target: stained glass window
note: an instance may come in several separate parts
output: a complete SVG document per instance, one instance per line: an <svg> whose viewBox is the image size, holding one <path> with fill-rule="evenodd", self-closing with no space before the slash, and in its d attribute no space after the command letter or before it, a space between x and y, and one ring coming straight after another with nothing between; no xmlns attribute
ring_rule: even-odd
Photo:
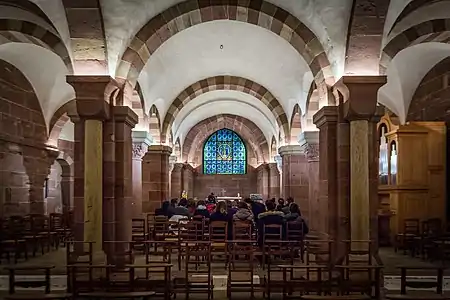
<svg viewBox="0 0 450 300"><path fill-rule="evenodd" d="M203 166L204 174L246 174L246 163L247 165L246 149L245 145L239 135L238 135L233 131L225 128L217 131L210 136L204 144L203 155Z"/></svg>

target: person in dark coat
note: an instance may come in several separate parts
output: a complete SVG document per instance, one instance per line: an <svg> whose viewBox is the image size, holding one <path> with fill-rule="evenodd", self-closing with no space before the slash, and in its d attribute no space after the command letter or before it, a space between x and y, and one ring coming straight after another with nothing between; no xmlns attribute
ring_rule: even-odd
<svg viewBox="0 0 450 300"><path fill-rule="evenodd" d="M210 215L210 223L216 221L223 221L228 222L230 221L230 217L227 212L227 208L226 203L225 201L219 201L216 206L215 212Z"/></svg>
<svg viewBox="0 0 450 300"><path fill-rule="evenodd" d="M169 217L169 212L170 202L168 201L164 201L162 204L161 208L159 208L155 209L155 216L167 216L169 218L173 216L171 214Z"/></svg>
<svg viewBox="0 0 450 300"><path fill-rule="evenodd" d="M194 213L194 216L201 216L208 219L210 218L210 214L207 209L203 200L199 200L197 204L197 207Z"/></svg>
<svg viewBox="0 0 450 300"><path fill-rule="evenodd" d="M296 229L300 229L302 230L302 234L303 236L309 233L309 228L306 222L303 218L300 211L299 207L296 203L292 203L289 207L289 213L284 216L285 220L289 223L289 226L293 226L295 230Z"/></svg>
<svg viewBox="0 0 450 300"><path fill-rule="evenodd" d="M255 218L255 222L257 221L259 214L260 214L266 211L266 208L264 204L260 203L249 198L246 198L245 201L250 207L251 210Z"/></svg>
<svg viewBox="0 0 450 300"><path fill-rule="evenodd" d="M283 225L285 224L284 213L280 211L276 211L276 204L271 201L266 201L267 211L259 214L257 223L258 229L258 241L260 245L262 245L264 237L263 235L268 233L271 234L276 234L280 232L277 229L273 228L269 232L264 232L264 226L267 225L277 224L282 225L281 229L283 234Z"/></svg>

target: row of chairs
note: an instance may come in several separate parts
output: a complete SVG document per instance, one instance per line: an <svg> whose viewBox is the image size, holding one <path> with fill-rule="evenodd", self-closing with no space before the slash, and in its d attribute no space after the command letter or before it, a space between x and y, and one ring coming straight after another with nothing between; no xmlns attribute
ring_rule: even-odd
<svg viewBox="0 0 450 300"><path fill-rule="evenodd" d="M43 254L50 251L52 247L57 249L61 242L71 238L70 219L70 214L63 215L57 214L44 215L33 214L25 216L13 216L4 219L0 219L0 261L4 258L10 263L12 254L16 264L20 258L28 259L28 254L31 251L33 257L39 253Z"/></svg>

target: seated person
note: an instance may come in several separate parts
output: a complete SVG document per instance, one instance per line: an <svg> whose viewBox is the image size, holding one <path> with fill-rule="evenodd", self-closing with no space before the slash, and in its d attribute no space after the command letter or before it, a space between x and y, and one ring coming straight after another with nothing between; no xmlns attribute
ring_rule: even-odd
<svg viewBox="0 0 450 300"><path fill-rule="evenodd" d="M285 206L285 202L283 198L279 198L278 200L278 204L276 208L277 211L282 211Z"/></svg>
<svg viewBox="0 0 450 300"><path fill-rule="evenodd" d="M191 216L187 207L188 203L189 202L185 199L181 199L178 204L178 205L172 208L172 211L174 215L189 217Z"/></svg>
<svg viewBox="0 0 450 300"><path fill-rule="evenodd" d="M286 214L288 214L290 210L289 209L290 206L293 202L294 204L294 199L292 197L288 197L287 200L286 204L282 209L282 211Z"/></svg>
<svg viewBox="0 0 450 300"><path fill-rule="evenodd" d="M264 238L263 234L276 234L280 232L276 229L272 229L272 231L264 232L264 226L267 225L278 224L284 226L285 221L284 217L284 213L276 210L276 204L272 201L266 201L267 210L266 212L259 214L257 223L258 227L258 242L262 245Z"/></svg>
<svg viewBox="0 0 450 300"><path fill-rule="evenodd" d="M201 216L205 218L210 218L210 214L205 205L205 202L203 200L199 200L197 204L197 207L194 213L194 216Z"/></svg>
<svg viewBox="0 0 450 300"><path fill-rule="evenodd" d="M306 222L301 215L301 213L299 207L296 203L292 203L289 207L289 213L284 216L286 222L289 222L289 226L294 226L295 228L294 229L300 228L301 225L301 227L303 236L307 234L308 234L309 230L308 226Z"/></svg>
<svg viewBox="0 0 450 300"><path fill-rule="evenodd" d="M223 221L227 222L231 219L230 218L227 212L227 206L225 201L221 201L217 203L215 211L210 216L210 222L219 221Z"/></svg>
<svg viewBox="0 0 450 300"><path fill-rule="evenodd" d="M266 211L266 207L261 203L253 200L249 198L246 198L244 201L248 204L255 218L255 222L258 218L259 214L264 212Z"/></svg>
<svg viewBox="0 0 450 300"><path fill-rule="evenodd" d="M172 213L169 217L169 212L170 202L168 201L164 201L162 204L161 208L159 208L155 209L155 216L167 216L169 219L172 215Z"/></svg>
<svg viewBox="0 0 450 300"><path fill-rule="evenodd" d="M252 212L249 208L248 204L245 202L239 202L237 211L233 216L233 221L249 221L253 223L254 221L254 216Z"/></svg>

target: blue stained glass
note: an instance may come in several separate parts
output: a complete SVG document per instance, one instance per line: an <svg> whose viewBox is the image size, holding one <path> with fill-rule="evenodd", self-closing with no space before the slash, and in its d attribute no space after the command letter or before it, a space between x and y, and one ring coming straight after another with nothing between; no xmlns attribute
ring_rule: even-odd
<svg viewBox="0 0 450 300"><path fill-rule="evenodd" d="M246 154L246 148L240 136L233 131L225 128L217 131L210 136L205 143L203 153L203 164L204 174L246 174L247 159Z"/></svg>

